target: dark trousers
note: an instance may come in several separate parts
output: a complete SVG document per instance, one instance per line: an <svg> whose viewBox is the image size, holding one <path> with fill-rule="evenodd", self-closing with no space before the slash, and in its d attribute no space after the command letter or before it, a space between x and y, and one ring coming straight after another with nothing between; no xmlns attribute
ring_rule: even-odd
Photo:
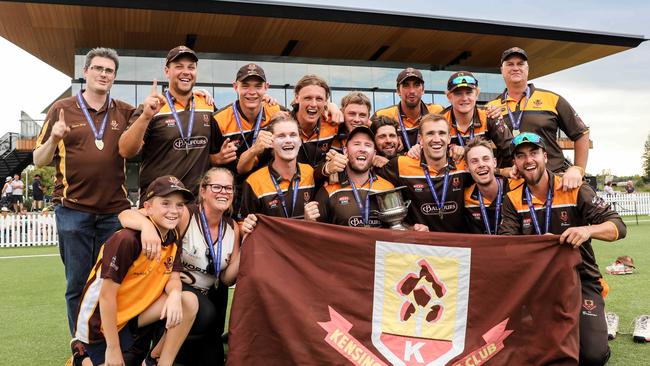
<svg viewBox="0 0 650 366"><path fill-rule="evenodd" d="M228 287L222 284L216 289L212 289L205 294L200 291L195 289L188 285L183 284L183 291L191 291L196 294L199 304L199 308L195 320L188 336L181 349L177 358L177 361L185 365L189 365L202 366L206 365L215 366L224 365L224 350L222 336L224 329L228 297Z"/></svg>
<svg viewBox="0 0 650 366"><path fill-rule="evenodd" d="M605 303L601 293L602 287L598 280L588 279L581 279L582 283L582 303L580 317L580 348L579 365L584 366L598 366L606 364L610 356L610 349L608 343L607 327L604 307Z"/></svg>
<svg viewBox="0 0 650 366"><path fill-rule="evenodd" d="M121 227L116 214L101 215L88 213L67 208L60 205L55 208L55 214L60 254L65 268L65 275L67 284L65 296L70 333L73 337L81 295L91 270L96 261L101 245L116 231Z"/></svg>

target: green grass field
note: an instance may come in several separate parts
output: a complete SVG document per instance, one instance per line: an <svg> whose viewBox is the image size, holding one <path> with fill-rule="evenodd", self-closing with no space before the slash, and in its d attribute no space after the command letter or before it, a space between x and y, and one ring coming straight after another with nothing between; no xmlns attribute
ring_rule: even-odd
<svg viewBox="0 0 650 366"><path fill-rule="evenodd" d="M22 248L0 249L0 364L5 365L62 365L69 356L67 326L64 299L64 281L63 268L56 247L44 247L40 248ZM643 217L639 225L628 219L628 238L615 243L594 242L594 247L602 270L619 255L629 255L633 257L637 266L637 274L625 276L605 276L610 286L610 293L606 301L608 310L616 312L621 318L620 329L624 334L619 334L618 338L610 342L613 353L609 365L646 365L650 359L650 345L634 343L631 336L633 318L638 314L650 314L650 252L644 247L650 237L650 217ZM12 256L47 255L55 255L25 258L1 258Z"/></svg>

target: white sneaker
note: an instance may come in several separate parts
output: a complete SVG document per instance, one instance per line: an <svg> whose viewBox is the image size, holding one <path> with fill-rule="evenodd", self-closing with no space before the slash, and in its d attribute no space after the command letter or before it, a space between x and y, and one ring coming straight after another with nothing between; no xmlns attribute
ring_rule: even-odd
<svg viewBox="0 0 650 366"><path fill-rule="evenodd" d="M635 342L643 343L650 342L650 315L641 315L635 319L635 324L633 334L633 338Z"/></svg>
<svg viewBox="0 0 650 366"><path fill-rule="evenodd" d="M611 340L615 339L619 328L619 316L612 312L608 312L604 315L606 315L607 331L608 335L608 339Z"/></svg>
<svg viewBox="0 0 650 366"><path fill-rule="evenodd" d="M612 264L606 267L606 272L609 274L613 275L617 275L632 274L634 269L630 267L623 264L617 263Z"/></svg>

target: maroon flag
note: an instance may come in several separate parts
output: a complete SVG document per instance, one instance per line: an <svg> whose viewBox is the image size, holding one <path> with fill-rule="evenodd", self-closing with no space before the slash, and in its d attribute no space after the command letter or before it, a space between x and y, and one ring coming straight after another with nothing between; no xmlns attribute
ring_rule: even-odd
<svg viewBox="0 0 650 366"><path fill-rule="evenodd" d="M230 322L228 365L449 365L456 366L499 365L578 365L578 321L581 295L579 278L575 268L581 261L578 251L557 243L558 236L498 236L434 233L346 227L260 216L257 227L244 244Z"/></svg>

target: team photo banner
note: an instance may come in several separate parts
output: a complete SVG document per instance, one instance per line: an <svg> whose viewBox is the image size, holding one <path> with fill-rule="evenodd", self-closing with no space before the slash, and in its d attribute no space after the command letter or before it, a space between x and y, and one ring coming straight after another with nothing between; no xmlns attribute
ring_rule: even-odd
<svg viewBox="0 0 650 366"><path fill-rule="evenodd" d="M447 365L458 366L497 365L578 365L578 321L581 302L580 281L575 267L581 262L579 251L558 243L558 236L498 236L434 233L346 227L264 216L260 214L257 227L243 244L240 268L230 317L228 365Z"/></svg>

